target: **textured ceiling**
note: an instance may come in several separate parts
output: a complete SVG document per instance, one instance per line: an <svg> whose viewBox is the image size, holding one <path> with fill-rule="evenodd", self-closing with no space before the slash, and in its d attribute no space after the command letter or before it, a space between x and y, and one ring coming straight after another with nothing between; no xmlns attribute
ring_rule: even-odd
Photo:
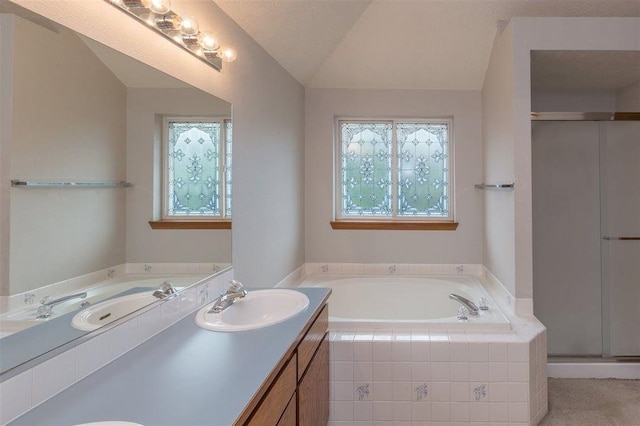
<svg viewBox="0 0 640 426"><path fill-rule="evenodd" d="M309 87L401 89L434 89L479 90L483 82L493 41L498 26L513 17L556 16L640 16L640 0L362 0L213 0L302 84Z"/></svg>

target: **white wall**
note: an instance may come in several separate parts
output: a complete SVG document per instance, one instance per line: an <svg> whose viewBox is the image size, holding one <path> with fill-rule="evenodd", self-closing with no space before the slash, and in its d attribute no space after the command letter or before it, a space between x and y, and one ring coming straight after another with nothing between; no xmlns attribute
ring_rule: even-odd
<svg viewBox="0 0 640 426"><path fill-rule="evenodd" d="M222 41L234 46L238 52L238 59L218 72L135 21L103 0L71 0L62 2L41 0L14 0L16 4L21 5L196 87L233 104L234 134L234 163L233 178L234 190L233 245L232 254L235 276L249 285L273 285L304 262L303 210L304 110L304 91L301 85L292 77L245 32L210 0L180 0L172 2L175 12L196 16L202 29L214 31Z"/></svg>
<svg viewBox="0 0 640 426"><path fill-rule="evenodd" d="M13 139L2 155L9 155L2 167L10 163L10 177L25 180L117 181L125 178L125 88L76 35L68 31L57 33L15 16L14 33L12 120ZM124 262L125 192L121 189L16 189L11 189L10 216L10 293L15 294Z"/></svg>
<svg viewBox="0 0 640 426"><path fill-rule="evenodd" d="M305 107L306 144L305 167L305 248L306 262L407 263L480 263L482 258L482 194L473 187L482 179L480 92L474 91L364 90L332 89L307 89ZM460 223L457 231L388 231L332 230L329 223L333 217L334 117L407 117L416 118L439 117L453 117L455 185L455 219Z"/></svg>
<svg viewBox="0 0 640 426"><path fill-rule="evenodd" d="M616 111L625 112L640 112L640 80L626 87L619 90L616 94Z"/></svg>
<svg viewBox="0 0 640 426"><path fill-rule="evenodd" d="M482 91L483 179L486 184L498 184L514 182L513 140L513 60L512 29L510 25L495 39ZM514 191L521 191L517 181L515 190L484 190L484 214L483 263L508 290L511 294L515 296L515 287L514 210Z"/></svg>
<svg viewBox="0 0 640 426"><path fill-rule="evenodd" d="M496 38L483 88L483 114L485 181L514 179L515 185L511 200L508 193L486 191L485 199L485 264L516 298L530 300L533 293L532 232L531 127L530 115L532 102L531 95L530 57L532 50L640 50L640 18L514 18L502 34Z"/></svg>
<svg viewBox="0 0 640 426"><path fill-rule="evenodd" d="M132 263L157 262L231 263L231 230L153 230L147 222L158 219L161 201L161 165L162 138L161 129L162 115L187 116L231 117L231 104L195 89L165 88L129 88L127 92L127 179L135 185L127 191L126 252L126 261Z"/></svg>
<svg viewBox="0 0 640 426"><path fill-rule="evenodd" d="M551 90L532 90L531 109L532 112L611 112L616 111L616 93L613 91L573 91Z"/></svg>

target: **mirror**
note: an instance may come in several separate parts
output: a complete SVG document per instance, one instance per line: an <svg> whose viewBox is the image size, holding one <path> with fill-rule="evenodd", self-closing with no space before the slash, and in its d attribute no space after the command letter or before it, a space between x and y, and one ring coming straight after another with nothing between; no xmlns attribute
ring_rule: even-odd
<svg viewBox="0 0 640 426"><path fill-rule="evenodd" d="M214 118L230 127L231 104L194 88L133 59L27 11L0 4L1 62L12 67L3 67L2 80L4 87L10 85L9 114L3 114L1 126L11 128L10 144L3 143L2 166L10 168L12 180L47 183L46 187L13 186L10 191L9 271L0 284L0 373L89 333L69 326L75 313L108 299L144 290L151 293L167 280L178 289L185 288L231 265L231 229L190 230L186 229L153 230L148 222L162 218L164 117L183 117ZM74 294L70 300L48 305L50 316L38 318L45 295L52 301ZM131 187L96 187L91 185L121 181L131 182ZM92 184L87 187L50 185L54 182L79 182ZM214 155L222 163L224 150ZM151 296L145 303L154 303L159 298ZM64 329L54 325L64 320Z"/></svg>

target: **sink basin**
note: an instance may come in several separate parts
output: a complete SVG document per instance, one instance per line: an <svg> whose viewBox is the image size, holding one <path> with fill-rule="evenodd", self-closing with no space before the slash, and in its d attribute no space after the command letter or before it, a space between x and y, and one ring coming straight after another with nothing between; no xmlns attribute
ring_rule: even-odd
<svg viewBox="0 0 640 426"><path fill-rule="evenodd" d="M230 332L256 329L276 324L286 320L307 308L309 304L309 298L302 293L294 290L282 289L266 289L262 290L249 291L247 296L238 300L232 305L220 313L209 313L213 303L207 305L198 311L195 320L197 325L208 330Z"/></svg>
<svg viewBox="0 0 640 426"><path fill-rule="evenodd" d="M130 313L148 305L160 299L153 296L153 291L148 291L120 297L102 302L78 312L72 319L71 326L77 330L91 331L117 320Z"/></svg>

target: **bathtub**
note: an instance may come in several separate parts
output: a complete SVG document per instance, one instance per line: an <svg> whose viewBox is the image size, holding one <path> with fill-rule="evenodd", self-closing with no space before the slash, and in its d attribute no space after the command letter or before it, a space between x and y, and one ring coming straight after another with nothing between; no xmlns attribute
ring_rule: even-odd
<svg viewBox="0 0 640 426"><path fill-rule="evenodd" d="M322 274L307 276L300 285L304 287L329 287L333 290L329 300L330 328L334 330L359 329L396 329L400 328L419 329L470 329L511 330L510 323L485 290L478 278L472 275L412 276L391 275L377 276L342 276ZM461 321L457 319L460 304L448 297L451 292L471 300L477 305L482 296L487 300L488 310L480 312L477 316L467 315L468 321Z"/></svg>

